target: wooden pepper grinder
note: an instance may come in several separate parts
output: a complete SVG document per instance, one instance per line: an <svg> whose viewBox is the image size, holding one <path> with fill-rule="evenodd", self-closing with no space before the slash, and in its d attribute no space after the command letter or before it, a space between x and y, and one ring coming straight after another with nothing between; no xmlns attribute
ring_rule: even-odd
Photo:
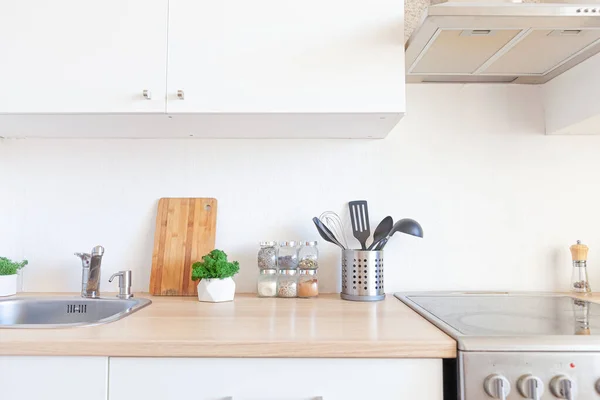
<svg viewBox="0 0 600 400"><path fill-rule="evenodd" d="M571 246L570 249L572 256L573 264L573 268L571 284L571 291L578 293L591 293L591 289L589 284L587 270L587 257L589 248L578 240L576 244Z"/></svg>

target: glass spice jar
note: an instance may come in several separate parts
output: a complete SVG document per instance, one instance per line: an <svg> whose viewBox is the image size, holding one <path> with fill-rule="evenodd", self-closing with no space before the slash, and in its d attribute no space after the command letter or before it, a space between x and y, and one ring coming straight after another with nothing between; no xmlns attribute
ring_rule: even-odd
<svg viewBox="0 0 600 400"><path fill-rule="evenodd" d="M258 297L277 297L277 269L261 269L257 281L257 291Z"/></svg>
<svg viewBox="0 0 600 400"><path fill-rule="evenodd" d="M307 269L303 270L299 270L300 274L298 278L298 282L297 287L298 297L303 298L308 298L317 297L319 292L318 287L318 278L316 269Z"/></svg>
<svg viewBox="0 0 600 400"><path fill-rule="evenodd" d="M274 241L264 241L260 243L260 250L258 251L257 260L258 266L260 270L269 269L277 269L277 249L277 243Z"/></svg>
<svg viewBox="0 0 600 400"><path fill-rule="evenodd" d="M299 251L299 269L318 269L318 261L319 253L317 247L317 241L305 241Z"/></svg>
<svg viewBox="0 0 600 400"><path fill-rule="evenodd" d="M298 284L297 269L279 269L277 277L277 293L278 297L287 298L293 298L297 297L297 282Z"/></svg>
<svg viewBox="0 0 600 400"><path fill-rule="evenodd" d="M278 268L281 270L294 270L298 268L298 242L294 241L287 241L280 243L277 262L278 262Z"/></svg>

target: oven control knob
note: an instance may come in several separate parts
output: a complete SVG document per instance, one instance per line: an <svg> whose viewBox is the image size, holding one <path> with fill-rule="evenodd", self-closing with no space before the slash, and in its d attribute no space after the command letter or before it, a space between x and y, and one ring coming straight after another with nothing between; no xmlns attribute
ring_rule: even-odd
<svg viewBox="0 0 600 400"><path fill-rule="evenodd" d="M485 380L484 385L484 389L487 394L492 398L497 399L506 400L510 391L510 383L506 377L496 374L488 376Z"/></svg>
<svg viewBox="0 0 600 400"><path fill-rule="evenodd" d="M558 375L553 378L550 383L550 388L553 395L558 398L562 399L573 400L575 397L575 385L574 381L565 375Z"/></svg>
<svg viewBox="0 0 600 400"><path fill-rule="evenodd" d="M544 386L542 380L539 378L530 374L522 376L518 381L517 386L520 393L524 398L529 399L540 400L544 391Z"/></svg>

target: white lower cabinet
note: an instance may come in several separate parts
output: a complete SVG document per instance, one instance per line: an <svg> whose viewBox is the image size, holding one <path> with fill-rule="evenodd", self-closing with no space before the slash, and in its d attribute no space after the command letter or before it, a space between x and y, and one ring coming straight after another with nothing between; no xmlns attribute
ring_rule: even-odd
<svg viewBox="0 0 600 400"><path fill-rule="evenodd" d="M81 357L27 356L0 356L0 399L15 400L107 400L107 375L108 357Z"/></svg>
<svg viewBox="0 0 600 400"><path fill-rule="evenodd" d="M134 399L155 400L176 400L187 398L198 400L436 400L442 400L442 361L435 359L284 359L138 358L5 356L0 356L0 399L23 400L130 400Z"/></svg>
<svg viewBox="0 0 600 400"><path fill-rule="evenodd" d="M133 399L156 400L176 400L186 398L198 400L420 400L442 400L442 361L437 359L262 359L158 358L109 358L109 400L129 400Z"/></svg>

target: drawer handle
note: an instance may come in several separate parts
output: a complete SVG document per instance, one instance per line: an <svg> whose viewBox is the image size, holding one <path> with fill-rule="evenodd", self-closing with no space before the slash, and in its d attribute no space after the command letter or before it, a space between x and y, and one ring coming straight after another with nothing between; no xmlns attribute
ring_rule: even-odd
<svg viewBox="0 0 600 400"><path fill-rule="evenodd" d="M316 397L312 397L309 399L306 400L324 400L324 397L322 396L318 396ZM227 397L223 398L223 400L234 400L234 397L232 396Z"/></svg>
<svg viewBox="0 0 600 400"><path fill-rule="evenodd" d="M312 397L309 399L306 400L324 400L326 399L322 396L318 396L316 397ZM233 400L233 396L228 396L230 397L224 397L223 400Z"/></svg>
<svg viewBox="0 0 600 400"><path fill-rule="evenodd" d="M151 92L148 90L143 90L143 97L148 100L151 100Z"/></svg>
<svg viewBox="0 0 600 400"><path fill-rule="evenodd" d="M177 96L180 100L184 100L185 99L184 95L184 91L182 90L178 90L177 92Z"/></svg>

